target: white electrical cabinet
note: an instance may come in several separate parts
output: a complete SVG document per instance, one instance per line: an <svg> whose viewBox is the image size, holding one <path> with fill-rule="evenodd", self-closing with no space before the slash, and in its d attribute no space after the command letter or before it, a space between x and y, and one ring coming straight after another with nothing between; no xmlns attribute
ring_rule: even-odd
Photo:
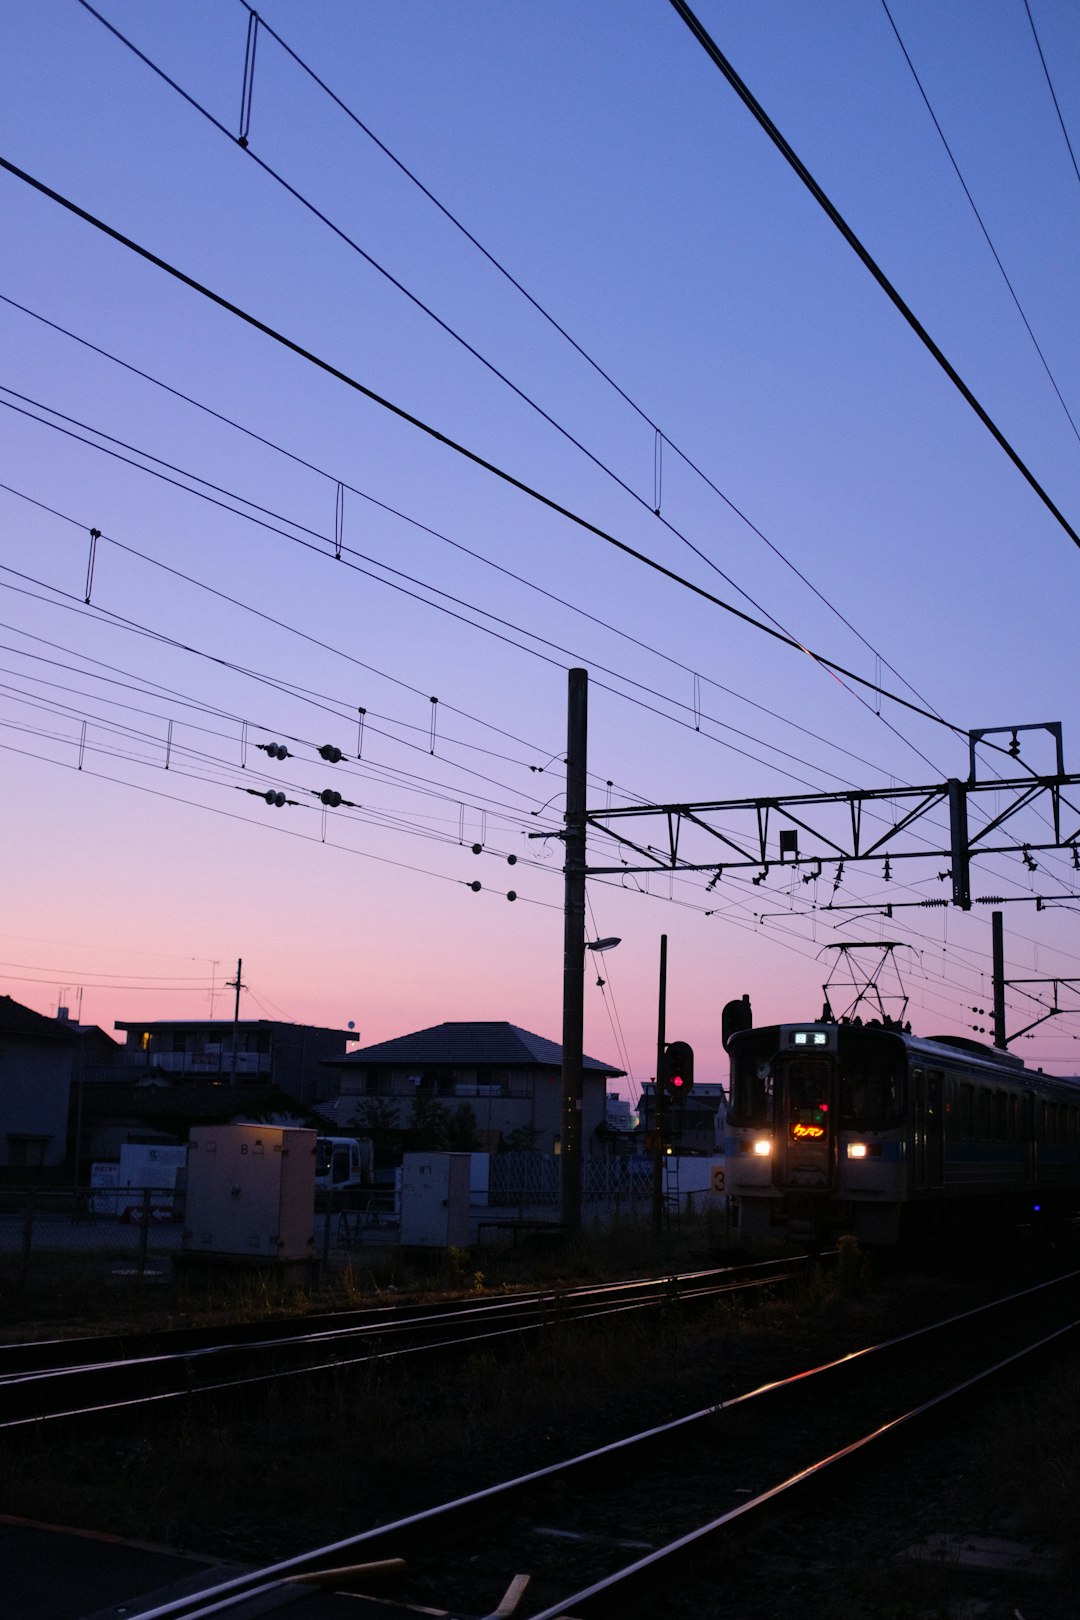
<svg viewBox="0 0 1080 1620"><path fill-rule="evenodd" d="M403 1246L428 1247L469 1247L470 1155L465 1153L407 1153L403 1156L400 1213L400 1241Z"/></svg>
<svg viewBox="0 0 1080 1620"><path fill-rule="evenodd" d="M312 1259L314 1252L315 1131L259 1125L194 1126L190 1134L184 1249L188 1253L291 1261Z"/></svg>

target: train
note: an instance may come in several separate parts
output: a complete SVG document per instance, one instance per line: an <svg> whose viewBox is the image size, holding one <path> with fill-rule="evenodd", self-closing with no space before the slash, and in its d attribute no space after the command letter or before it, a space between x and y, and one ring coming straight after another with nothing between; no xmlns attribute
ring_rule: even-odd
<svg viewBox="0 0 1080 1620"><path fill-rule="evenodd" d="M753 1027L747 998L725 1008L724 1043L731 1062L730 1098L725 1129L726 1182L741 1240L780 1238L813 1248L848 1233L867 1247L960 1236L1038 1219L1074 1220L1080 1205L1080 1079L1044 1076L1007 1051L958 1035L920 1038L894 1020L847 1018Z"/></svg>

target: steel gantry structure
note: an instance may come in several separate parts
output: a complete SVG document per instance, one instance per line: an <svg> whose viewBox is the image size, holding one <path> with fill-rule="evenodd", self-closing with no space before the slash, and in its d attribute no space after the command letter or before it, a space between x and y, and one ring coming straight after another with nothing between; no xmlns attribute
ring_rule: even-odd
<svg viewBox="0 0 1080 1620"><path fill-rule="evenodd" d="M938 784L657 805L635 805L583 811L584 825L614 841L620 853L616 864L588 864L585 876L709 872L711 889L728 870L757 870L759 882L774 868L809 868L807 882L833 865L840 877L845 866L882 863L884 880L891 880L893 862L949 862L948 870L937 875L951 880L951 903L968 911L973 903L998 904L1007 897L971 894L971 864L976 857L1003 854L1021 855L1031 871L1037 869L1036 852L1066 849L1080 872L1080 811L1065 798L1065 788L1080 785L1080 777L1063 772L1061 723L1047 722L1036 725L987 728L969 732L970 773L967 780L951 779ZM977 744L1000 732L1011 738L1006 755L1019 758L1019 731L1047 731L1055 741L1057 770L1052 774L978 779ZM1048 837L1018 840L1006 831L1026 809L1047 809ZM971 800L995 794L1000 802L977 831L970 828L968 810ZM650 819L660 824L660 836L651 840L630 835L622 826ZM933 819L936 812L947 812L949 832L947 845ZM919 906L947 904L946 900L911 900L894 904Z"/></svg>
<svg viewBox="0 0 1080 1620"><path fill-rule="evenodd" d="M1020 855L1029 871L1037 870L1036 852L1066 849L1080 872L1080 810L1065 797L1065 790L1080 785L1080 776L1065 774L1060 722L981 728L968 732L969 776L924 786L847 790L838 792L589 809L586 803L588 672L577 667L568 671L567 790L563 829L529 836L559 838L564 844L564 918L561 1179L561 1221L569 1229L581 1225L583 986L585 958L585 889L587 877L710 872L709 889L716 887L726 870L756 869L759 883L774 869L809 868L800 874L809 883L830 865L836 868L834 893L846 866L882 862L886 882L894 861L949 862L938 878L951 880L951 898L898 901L882 908L890 914L894 906L997 905L1018 898L1041 906L1046 899L1076 900L1076 894L1031 896L971 895L971 864L978 856ZM1020 758L1020 732L1046 732L1055 741L1055 772L979 779L976 750L990 738L1007 734L1010 743L998 749L1014 762ZM1049 807L1049 836L1019 841L1004 832L1025 810ZM587 840L590 829L614 841L620 855L616 864L588 864ZM968 803L992 794L1000 800L976 832L969 826ZM623 832L620 824L658 819L663 832L655 842ZM944 844L930 818L943 809L948 811L948 843ZM1005 1046L1003 1007L995 1020L998 1043ZM865 902L857 907L826 905L819 910L870 910ZM930 829L917 844L912 829ZM717 817L730 818L730 825L717 825Z"/></svg>

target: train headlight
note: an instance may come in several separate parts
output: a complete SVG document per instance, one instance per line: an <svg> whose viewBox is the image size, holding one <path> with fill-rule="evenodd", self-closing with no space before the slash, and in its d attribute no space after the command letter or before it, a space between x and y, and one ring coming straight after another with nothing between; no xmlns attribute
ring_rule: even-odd
<svg viewBox="0 0 1080 1620"><path fill-rule="evenodd" d="M759 1138L754 1140L753 1147L753 1153L757 1156L765 1157L770 1155L772 1146L771 1139L767 1138Z"/></svg>
<svg viewBox="0 0 1080 1620"><path fill-rule="evenodd" d="M867 1156L867 1145L862 1142L849 1142L847 1145L847 1156L851 1159L865 1159Z"/></svg>

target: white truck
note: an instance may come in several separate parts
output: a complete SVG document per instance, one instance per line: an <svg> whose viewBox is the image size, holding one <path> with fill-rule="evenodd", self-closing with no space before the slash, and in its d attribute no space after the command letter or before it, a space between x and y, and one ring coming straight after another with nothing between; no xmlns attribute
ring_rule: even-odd
<svg viewBox="0 0 1080 1620"><path fill-rule="evenodd" d="M369 1195L374 1186L374 1158L372 1140L364 1138L320 1136L316 1138L315 1193L317 1207L331 1201L335 1207L349 1207L359 1202L361 1195Z"/></svg>

